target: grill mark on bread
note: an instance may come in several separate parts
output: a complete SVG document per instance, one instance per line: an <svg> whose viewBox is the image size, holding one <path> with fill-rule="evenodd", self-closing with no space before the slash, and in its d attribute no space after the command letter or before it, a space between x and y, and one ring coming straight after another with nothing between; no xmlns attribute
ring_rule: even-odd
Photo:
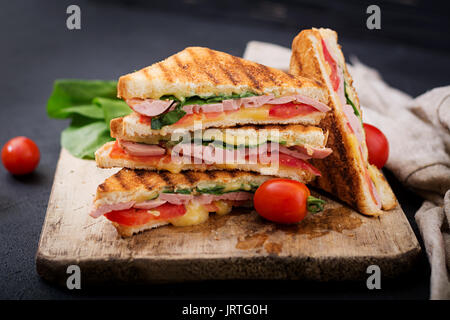
<svg viewBox="0 0 450 320"><path fill-rule="evenodd" d="M145 77L146 77L148 81L151 81L152 77L149 69L145 68L146 69L143 69ZM125 86L125 83L127 83L125 80L123 83ZM121 82L120 80L122 79L119 79L119 83Z"/></svg>
<svg viewBox="0 0 450 320"><path fill-rule="evenodd" d="M159 63L157 64L159 68L162 72L163 72L165 77L167 81L172 82L173 82L173 81L170 71L166 69L163 63Z"/></svg>
<svg viewBox="0 0 450 320"><path fill-rule="evenodd" d="M243 64L240 58L233 56L232 55L232 59L237 70L238 70L244 73L248 80L253 83L254 87L260 90L261 88L261 86L257 79L250 73L252 72L248 72L246 67Z"/></svg>
<svg viewBox="0 0 450 320"><path fill-rule="evenodd" d="M181 63L178 57L178 56L175 55L174 58L175 62L180 69L184 70L188 69L188 65L185 65Z"/></svg>
<svg viewBox="0 0 450 320"><path fill-rule="evenodd" d="M170 175L171 174L164 171L160 171L159 174L159 175L162 179L163 180L164 180L166 186L173 186L172 180Z"/></svg>
<svg viewBox="0 0 450 320"><path fill-rule="evenodd" d="M218 59L217 59L215 51L211 50L208 50L208 53L211 59L211 61L216 63L216 64L222 71L228 80L229 80L235 85L238 83L236 79L235 79L230 71L226 68L224 68Z"/></svg>
<svg viewBox="0 0 450 320"><path fill-rule="evenodd" d="M142 185L148 190L150 191L153 189L154 185L149 183L146 179L145 170L134 170L134 172L140 183Z"/></svg>
<svg viewBox="0 0 450 320"><path fill-rule="evenodd" d="M218 84L219 82L214 76L214 75L207 70L202 62L199 61L197 56L194 51L190 48L187 49L187 51L191 57L194 63L203 73L207 75L207 76L214 84Z"/></svg>
<svg viewBox="0 0 450 320"><path fill-rule="evenodd" d="M188 181L191 186L192 186L199 180L196 176L196 174L200 174L198 173L199 172L195 173L191 171L186 171L184 172L184 176Z"/></svg>
<svg viewBox="0 0 450 320"><path fill-rule="evenodd" d="M98 187L98 192L107 192L108 190L108 184L104 182L105 183L100 184Z"/></svg>
<svg viewBox="0 0 450 320"><path fill-rule="evenodd" d="M128 190L129 188L123 176L122 176L124 172L125 171L121 170L113 176L115 179L121 186L124 190Z"/></svg>
<svg viewBox="0 0 450 320"><path fill-rule="evenodd" d="M275 77L274 76L270 69L267 66L263 65L260 64L259 67L262 71L261 73L266 76L266 77L270 79L271 83L278 86L281 84L281 81L280 81Z"/></svg>
<svg viewBox="0 0 450 320"><path fill-rule="evenodd" d="M217 174L216 171L208 171L206 172L205 172L210 179L213 180L217 178Z"/></svg>

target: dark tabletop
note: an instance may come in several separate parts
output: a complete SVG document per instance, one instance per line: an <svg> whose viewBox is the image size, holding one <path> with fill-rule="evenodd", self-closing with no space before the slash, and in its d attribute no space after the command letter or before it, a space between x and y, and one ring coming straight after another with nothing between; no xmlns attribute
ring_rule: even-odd
<svg viewBox="0 0 450 320"><path fill-rule="evenodd" d="M102 1L78 2L50 1L13 1L2 3L0 11L1 64L0 91L2 114L0 121L0 145L15 136L24 135L34 139L41 151L41 162L36 172L29 176L19 178L11 176L0 166L0 298L13 299L61 299L122 296L152 298L278 298L282 299L303 298L403 298L428 299L430 273L427 260L423 252L413 271L393 280L382 281L382 290L368 291L365 282L343 283L315 283L299 281L232 281L192 283L119 288L84 288L77 292L61 289L40 279L35 270L35 256L60 148L60 133L69 122L49 119L45 111L46 101L52 89L52 82L58 78L113 79L162 59L188 46L200 45L242 56L247 42L251 40L267 41L289 47L293 38L300 29L312 26L328 26L337 29L346 56L355 55L363 62L379 70L388 83L414 96L438 86L447 85L450 79L450 56L445 45L414 45L414 41L395 30L405 31L405 25L389 25L389 30L368 31L365 27L365 7L350 1L350 6L360 14L359 23L354 21L347 26L334 11L327 12L329 20L310 18L319 15L318 8L308 4L299 12L297 1L286 1L294 4L300 19L283 23L282 15L292 15L290 8L266 1L261 7L253 1L244 1L248 15L230 5L224 8L191 7L200 1L185 1L177 7L177 1L165 1L158 5L144 4L139 1L127 1L108 3ZM413 216L423 200L402 186L391 173L385 172L418 238L420 238ZM66 28L66 7L73 3L80 5L82 14L82 30L70 31ZM448 32L442 35L448 39Z"/></svg>

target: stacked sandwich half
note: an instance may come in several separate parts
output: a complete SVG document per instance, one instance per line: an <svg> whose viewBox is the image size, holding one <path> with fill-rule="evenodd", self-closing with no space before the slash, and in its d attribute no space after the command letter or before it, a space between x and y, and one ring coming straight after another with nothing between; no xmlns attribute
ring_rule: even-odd
<svg viewBox="0 0 450 320"><path fill-rule="evenodd" d="M251 206L253 194L261 183L276 176L289 178L308 183L321 173L307 161L311 159L323 159L331 153L331 149L326 148L327 133L317 126L330 109L327 105L329 97L321 82L289 74L221 52L199 47L191 47L147 68L121 77L118 83L118 96L126 101L135 113L111 121L111 134L116 140L105 145L96 152L97 165L102 168L125 167L99 186L91 215L96 218L103 215L113 223L121 236L128 236L141 231L170 223L177 226L187 226L201 223L208 219L209 213L226 214L235 206Z"/></svg>

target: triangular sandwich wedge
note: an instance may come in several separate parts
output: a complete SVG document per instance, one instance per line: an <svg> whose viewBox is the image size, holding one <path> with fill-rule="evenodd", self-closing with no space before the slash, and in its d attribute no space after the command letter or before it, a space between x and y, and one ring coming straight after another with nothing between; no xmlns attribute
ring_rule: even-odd
<svg viewBox="0 0 450 320"><path fill-rule="evenodd" d="M122 237L128 237L143 231L171 224L175 226L190 226L204 223L212 212L221 215L228 214L235 207L252 207L253 194L263 182L273 177L238 171L220 171L196 172L190 171L179 173L162 172L158 173L144 170L138 170L122 169L98 186L90 215L95 219L104 216L111 222Z"/></svg>
<svg viewBox="0 0 450 320"><path fill-rule="evenodd" d="M325 159L318 161L312 160L312 164L320 170L322 175L314 181L315 185L344 201L362 213L368 215L378 215L382 213L382 209L387 210L394 208L397 203L395 196L380 170L368 163L368 154L364 129L362 125L362 114L357 94L352 84L352 78L348 72L343 54L337 42L337 33L329 29L313 29L303 30L294 39L292 45L292 54L290 64L290 72L294 75L308 77L324 83L330 97L329 105L332 109L320 123L320 127L328 132L328 147L335 151Z"/></svg>
<svg viewBox="0 0 450 320"><path fill-rule="evenodd" d="M193 130L195 121L201 121L203 128L218 127L230 127L238 125L293 124L313 125L318 124L328 110L328 98L321 82L301 77L296 77L285 72L221 52L201 47L189 47L162 61L140 70L120 77L118 84L118 97L123 99L136 113L124 118L123 124L125 132L136 130L136 121L146 126L139 126L139 134L150 135L156 129L163 135L169 134L179 128Z"/></svg>

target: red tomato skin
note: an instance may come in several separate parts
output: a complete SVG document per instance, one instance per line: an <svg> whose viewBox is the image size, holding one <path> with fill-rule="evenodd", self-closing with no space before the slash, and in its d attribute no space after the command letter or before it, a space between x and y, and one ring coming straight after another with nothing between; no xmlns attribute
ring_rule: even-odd
<svg viewBox="0 0 450 320"><path fill-rule="evenodd" d="M376 127L369 124L364 123L364 127L366 136L366 142L368 150L368 159L370 164L374 165L380 169L385 165L388 159L389 155L389 144L387 139L385 135Z"/></svg>
<svg viewBox="0 0 450 320"><path fill-rule="evenodd" d="M296 116L309 114L313 112L317 112L317 109L309 105L305 104L285 103L287 104L273 105L269 110L269 116L273 117L286 119L289 118L296 117Z"/></svg>
<svg viewBox="0 0 450 320"><path fill-rule="evenodd" d="M38 146L30 139L26 137L20 136L14 138L10 140L3 146L1 155L2 157L2 162L4 166L11 174L16 175L21 175L28 174L35 170L39 163L40 159L40 152Z"/></svg>
<svg viewBox="0 0 450 320"><path fill-rule="evenodd" d="M310 194L309 189L302 183L288 179L277 178L266 181L256 190L254 197L254 206L256 211L264 218L270 221L286 224L296 223L304 219L307 213L307 199Z"/></svg>
<svg viewBox="0 0 450 320"><path fill-rule="evenodd" d="M167 220L175 217L184 215L186 213L186 209L184 205L177 205L166 203L151 210L133 208L124 210L116 211L112 211L105 214L105 217L111 221L118 223L122 225L131 226L143 225L153 220ZM158 211L161 215L155 216L147 211Z"/></svg>
<svg viewBox="0 0 450 320"><path fill-rule="evenodd" d="M322 44L324 57L331 69L330 79L332 83L333 87L333 90L336 91L339 87L339 78L337 74L337 67L336 63L329 52L323 39L322 40Z"/></svg>

